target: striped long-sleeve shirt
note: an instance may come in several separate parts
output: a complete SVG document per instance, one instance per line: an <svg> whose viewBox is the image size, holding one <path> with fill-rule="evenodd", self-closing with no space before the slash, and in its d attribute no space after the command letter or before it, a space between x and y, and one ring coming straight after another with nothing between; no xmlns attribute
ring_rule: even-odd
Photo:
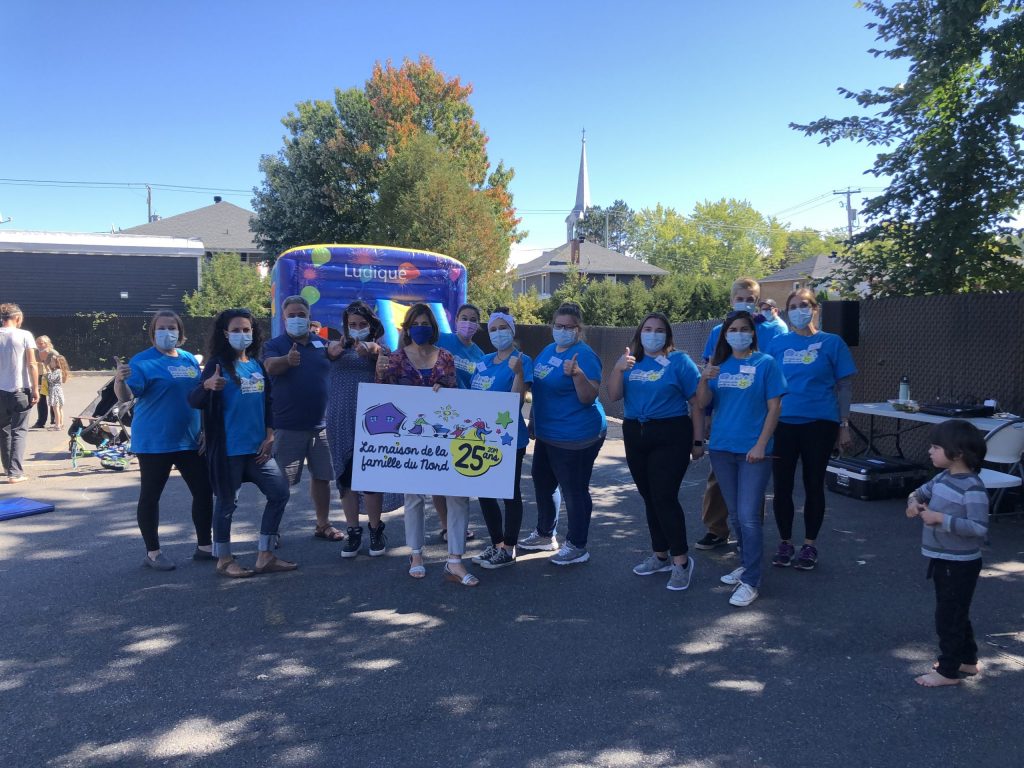
<svg viewBox="0 0 1024 768"><path fill-rule="evenodd" d="M945 515L941 525L924 525L922 535L922 553L925 557L956 561L969 561L981 558L981 547L988 529L989 506L988 495L980 478L974 473L952 474L945 470L916 490L913 495L932 510Z"/></svg>

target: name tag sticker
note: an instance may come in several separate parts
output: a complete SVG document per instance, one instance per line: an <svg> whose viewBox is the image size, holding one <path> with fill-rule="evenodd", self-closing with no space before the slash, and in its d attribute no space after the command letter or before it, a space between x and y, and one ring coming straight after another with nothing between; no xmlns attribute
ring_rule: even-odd
<svg viewBox="0 0 1024 768"><path fill-rule="evenodd" d="M311 344L313 348L320 349L324 348L324 344L321 341L317 340L312 340Z"/></svg>
<svg viewBox="0 0 1024 768"><path fill-rule="evenodd" d="M670 363L670 362L666 356L662 355L654 359L663 367L667 367Z"/></svg>
<svg viewBox="0 0 1024 768"><path fill-rule="evenodd" d="M559 358L553 355L549 360L549 364L556 367L560 367L563 365L563 361Z"/></svg>
<svg viewBox="0 0 1024 768"><path fill-rule="evenodd" d="M748 365L741 365L739 370L741 374L752 374L756 372L756 367Z"/></svg>
<svg viewBox="0 0 1024 768"><path fill-rule="evenodd" d="M808 350L817 350L821 348L823 343L819 342L815 342L817 343L813 343L808 346Z"/></svg>
<svg viewBox="0 0 1024 768"><path fill-rule="evenodd" d="M486 364L482 361L477 363L476 367L476 371L478 372L482 372L486 370Z"/></svg>

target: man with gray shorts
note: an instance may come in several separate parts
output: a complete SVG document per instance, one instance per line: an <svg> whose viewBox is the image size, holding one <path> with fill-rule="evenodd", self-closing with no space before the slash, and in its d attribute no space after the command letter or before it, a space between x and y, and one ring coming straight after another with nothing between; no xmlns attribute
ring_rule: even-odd
<svg viewBox="0 0 1024 768"><path fill-rule="evenodd" d="M271 394L275 431L274 447L276 460L292 486L297 485L301 479L303 464L307 464L311 475L310 490L317 517L315 537L332 541L341 541L345 535L330 523L329 512L333 467L326 434L327 381L329 366L325 342L310 332L309 305L304 297L291 295L285 299L282 309L286 332L264 344L263 363L271 379Z"/></svg>

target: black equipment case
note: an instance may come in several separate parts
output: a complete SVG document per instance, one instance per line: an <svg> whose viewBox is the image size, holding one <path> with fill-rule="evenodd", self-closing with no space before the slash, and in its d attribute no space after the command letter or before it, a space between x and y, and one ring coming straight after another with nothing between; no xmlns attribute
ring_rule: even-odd
<svg viewBox="0 0 1024 768"><path fill-rule="evenodd" d="M827 466L826 483L830 491L862 500L875 500L905 496L928 480L931 473L926 469L915 463L892 457L865 457L861 458L832 458Z"/></svg>

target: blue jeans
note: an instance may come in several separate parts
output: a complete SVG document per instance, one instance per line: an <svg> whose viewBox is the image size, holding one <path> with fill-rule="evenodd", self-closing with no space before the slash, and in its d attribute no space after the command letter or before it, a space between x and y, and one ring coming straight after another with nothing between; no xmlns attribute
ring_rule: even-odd
<svg viewBox="0 0 1024 768"><path fill-rule="evenodd" d="M710 460L728 510L729 524L737 539L744 571L741 581L757 589L761 580L763 539L763 523L761 513L765 490L772 471L772 460L766 460L755 463L747 463L745 454L720 451L710 451Z"/></svg>
<svg viewBox="0 0 1024 768"><path fill-rule="evenodd" d="M553 496L559 488L566 505L568 524L567 541L578 548L586 547L593 505L589 488L593 467L604 441L603 435L597 442L586 448L576 450L553 447L538 439L535 444L531 473L535 489L535 496L538 508L537 531L544 536L553 535L557 521L557 511Z"/></svg>
<svg viewBox="0 0 1024 768"><path fill-rule="evenodd" d="M237 493L243 482L253 482L267 499L261 522L258 549L262 551L271 551L273 537L277 535L279 527L290 493L288 482L275 460L271 459L262 465L256 464L256 454L227 457L231 494L217 495L213 518L213 554L219 557L229 557L231 553L231 524L237 504Z"/></svg>

